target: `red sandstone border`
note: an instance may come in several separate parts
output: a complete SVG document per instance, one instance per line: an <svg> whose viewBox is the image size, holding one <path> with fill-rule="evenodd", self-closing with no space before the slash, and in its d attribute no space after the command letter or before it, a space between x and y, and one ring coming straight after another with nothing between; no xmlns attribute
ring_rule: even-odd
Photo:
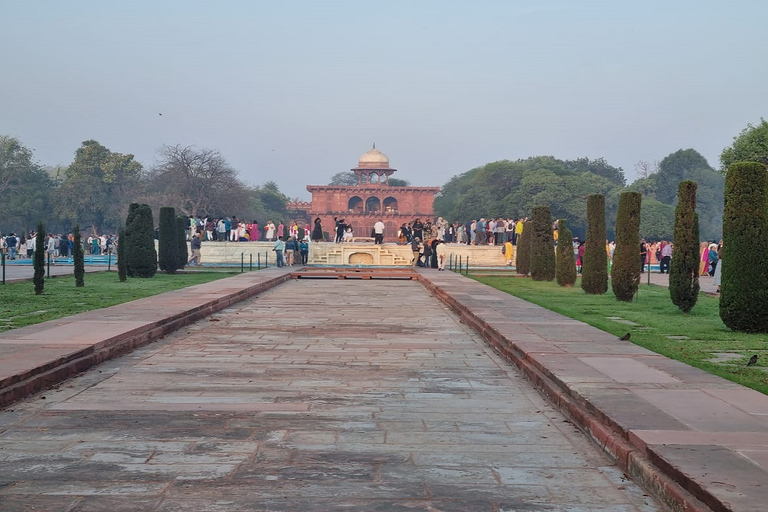
<svg viewBox="0 0 768 512"><path fill-rule="evenodd" d="M602 411L569 387L545 367L528 357L526 353L494 327L440 286L435 284L425 275L419 274L418 280L435 296L460 316L461 320L484 338L498 354L514 364L545 396L579 427L634 480L661 502L676 512L729 512L729 507L647 447L638 447L631 442L627 431Z"/></svg>
<svg viewBox="0 0 768 512"><path fill-rule="evenodd" d="M276 276L226 295L198 303L183 311L155 321L148 322L144 325L97 342L90 346L36 367L5 378L0 381L0 408L4 408L32 395L56 385L71 377L89 369L98 364L117 357L165 336L179 329L291 279L287 271ZM111 307L125 308L127 304L139 304L158 299L162 294ZM221 284L228 279L237 279L239 275L198 286ZM48 322L36 325L45 326Z"/></svg>

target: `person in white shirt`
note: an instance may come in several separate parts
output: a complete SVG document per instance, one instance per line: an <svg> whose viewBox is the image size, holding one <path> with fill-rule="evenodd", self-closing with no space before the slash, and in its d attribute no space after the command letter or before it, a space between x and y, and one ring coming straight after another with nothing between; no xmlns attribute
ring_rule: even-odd
<svg viewBox="0 0 768 512"><path fill-rule="evenodd" d="M374 244L382 244L384 235L385 225L381 219L374 224Z"/></svg>

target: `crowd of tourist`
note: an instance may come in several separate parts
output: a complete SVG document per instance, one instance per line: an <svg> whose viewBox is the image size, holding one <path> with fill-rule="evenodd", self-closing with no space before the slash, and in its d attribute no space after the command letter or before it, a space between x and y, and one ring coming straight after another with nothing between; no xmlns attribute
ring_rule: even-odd
<svg viewBox="0 0 768 512"><path fill-rule="evenodd" d="M429 266L441 269L447 249L443 244L456 244L501 246L507 265L512 265L515 247L528 218L485 218L473 219L464 223L446 221L443 217L423 221L419 218L400 225L396 235L396 244L410 245L414 256L413 265ZM208 217L188 217L188 239L198 247L202 241L221 242L269 241L275 244L273 250L278 254L278 266L306 264L309 251L308 242L326 241L320 217L315 219L311 231L309 223L301 223L295 220L285 224L279 219L276 225L271 219L262 226L256 221L247 222L231 216L218 218ZM658 265L658 273L669 273L675 244L665 240L650 242L642 239L639 248L639 260L641 272L650 271L652 265ZM8 260L32 258L35 250L35 232L19 234L12 232L0 238L0 249ZM722 253L722 241L718 243L702 242L700 252L701 259L700 274L713 276L719 289L719 263ZM49 233L45 237L45 251L53 262L59 257L71 257L74 240L72 232L66 235ZM103 234L99 236L89 236L83 240L84 253L90 255L115 255L118 241L114 235ZM343 219L334 218L333 239L337 244L353 240L352 226ZM572 240L577 272L581 271L585 243L577 237ZM377 245L383 243L386 227L380 218L371 230L370 236ZM610 265L616 244L612 241L606 241L606 254ZM553 242L558 243L557 223L553 225ZM194 256L189 263L195 262Z"/></svg>
<svg viewBox="0 0 768 512"><path fill-rule="evenodd" d="M33 258L36 248L36 233L33 231L29 233L17 235L14 231L5 236L0 236L0 248L8 260L27 259ZM74 234L57 234L49 233L44 236L44 252L54 263L57 258L68 258L72 256L74 247ZM115 235L103 235L99 236L90 236L82 240L84 255L115 255L117 241Z"/></svg>

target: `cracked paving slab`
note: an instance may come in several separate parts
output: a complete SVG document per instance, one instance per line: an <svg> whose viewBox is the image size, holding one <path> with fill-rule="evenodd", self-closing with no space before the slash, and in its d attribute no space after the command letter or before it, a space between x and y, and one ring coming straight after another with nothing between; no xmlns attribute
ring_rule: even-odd
<svg viewBox="0 0 768 512"><path fill-rule="evenodd" d="M556 511L650 512L664 509L631 482L521 376L417 282L293 280L215 315L128 355L105 364L0 413L0 510L290 511Z"/></svg>

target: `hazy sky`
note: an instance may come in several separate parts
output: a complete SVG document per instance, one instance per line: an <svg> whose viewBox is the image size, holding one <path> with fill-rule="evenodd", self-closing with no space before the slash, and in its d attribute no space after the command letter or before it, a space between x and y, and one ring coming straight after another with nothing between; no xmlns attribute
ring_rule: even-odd
<svg viewBox="0 0 768 512"><path fill-rule="evenodd" d="M416 185L442 185L453 176L489 162L547 154L560 158L605 157L610 164L622 167L631 182L637 160L658 160L681 148L696 148L717 168L719 154L745 126L768 116L768 0L618 0L316 1L0 0L0 134L18 136L44 165L69 164L82 140L95 139L114 151L133 154L146 166L152 165L162 144L219 149L246 182L257 185L273 179L290 197L309 198L306 184L326 184L334 173L352 168L373 142L388 156L397 176Z"/></svg>

